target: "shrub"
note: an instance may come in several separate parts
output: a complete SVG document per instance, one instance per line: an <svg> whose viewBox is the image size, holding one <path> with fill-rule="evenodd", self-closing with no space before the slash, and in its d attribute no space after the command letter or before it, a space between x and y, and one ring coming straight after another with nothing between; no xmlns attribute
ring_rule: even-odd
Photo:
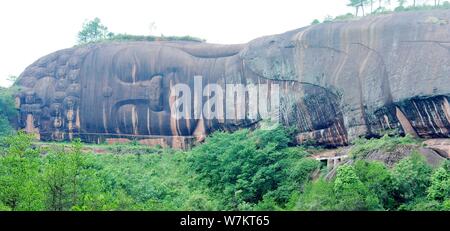
<svg viewBox="0 0 450 231"><path fill-rule="evenodd" d="M22 210L41 210L45 207L43 202L45 197L44 191L42 186L44 182L40 173L41 160L39 157L39 150L31 147L31 142L32 138L30 136L20 132L17 136L10 136L3 140L2 146L6 147L4 148L0 156L0 200L1 210L11 210L15 211Z"/></svg>
<svg viewBox="0 0 450 231"><path fill-rule="evenodd" d="M334 19L334 21L344 21L356 18L356 16L355 16L351 13L347 13L347 14L336 16Z"/></svg>
<svg viewBox="0 0 450 231"><path fill-rule="evenodd" d="M377 150L386 151L391 151L398 147L402 145L409 145L416 144L419 142L412 137L408 135L403 137L397 136L391 137L385 134L382 138L378 139L374 138L369 140L364 138L357 139L352 142L352 148L349 153L350 156L356 159L363 158L370 153Z"/></svg>
<svg viewBox="0 0 450 231"><path fill-rule="evenodd" d="M381 208L378 199L373 192L369 191L368 189L359 178L357 175L354 167L350 165L344 165L338 168L336 177L333 188L337 202L336 207L337 210L376 210Z"/></svg>
<svg viewBox="0 0 450 231"><path fill-rule="evenodd" d="M322 23L318 20L318 19L314 19L311 23L311 25L314 25Z"/></svg>
<svg viewBox="0 0 450 231"><path fill-rule="evenodd" d="M105 204L106 195L102 193L103 191L101 179L97 176L96 171L92 168L86 155L81 153L82 145L80 140L75 140L67 151L65 148L53 150L45 157L45 164L43 170L43 174L46 184L47 196L47 209L56 211L71 210L81 210L86 207L93 209L100 209L92 204L98 203Z"/></svg>
<svg viewBox="0 0 450 231"><path fill-rule="evenodd" d="M16 118L17 114L17 112L14 106L14 100L13 96L15 92L15 88L8 88L10 89L2 88L0 86L0 136L12 135L13 131L11 124Z"/></svg>
<svg viewBox="0 0 450 231"><path fill-rule="evenodd" d="M261 143L257 141L268 138L264 133L259 136L254 136L247 130L241 130L232 134L228 133L220 132L214 134L207 140L205 144L193 150L192 154L189 159L193 168L214 192L219 193L223 193L224 204L229 208L237 209L238 205L243 202L256 203L261 200L264 194L276 188L280 182L285 163L281 162L285 157L285 154L278 149L280 144L276 143Z"/></svg>
<svg viewBox="0 0 450 231"><path fill-rule="evenodd" d="M377 197L384 209L392 210L395 206L395 202L393 196L393 190L394 192L392 175L387 167L383 163L379 162L369 162L360 160L355 163L355 170L358 177L368 189L372 193L377 196Z"/></svg>
<svg viewBox="0 0 450 231"><path fill-rule="evenodd" d="M335 210L336 206L337 200L335 196L333 187L334 187L332 182L329 182L322 178L318 180L307 184L304 191L300 196L296 208L297 210L308 211L326 211Z"/></svg>
<svg viewBox="0 0 450 231"><path fill-rule="evenodd" d="M436 200L442 202L445 200L450 199L450 172L443 167L441 167L434 171L433 175L431 177L431 185L428 189L428 198L432 200Z"/></svg>
<svg viewBox="0 0 450 231"><path fill-rule="evenodd" d="M414 151L413 155L402 160L395 166L392 173L393 179L393 184L397 199L401 203L408 203L416 198L425 197L426 195L427 189L430 185L431 181L430 178L432 173L432 169L426 162L423 156Z"/></svg>
<svg viewBox="0 0 450 231"><path fill-rule="evenodd" d="M246 129L240 130L233 133L218 132L209 137L204 144L194 149L189 157L190 165L208 187L221 198L226 209L248 208L257 204L267 195L264 204L275 202L281 205L287 202L294 190L298 190L300 182L303 182L311 170L317 168L318 164L314 160L301 162L294 162L294 154L286 149L289 141L287 130L281 127L271 130L259 130L252 132ZM294 165L302 173L296 174L292 171L286 171Z"/></svg>

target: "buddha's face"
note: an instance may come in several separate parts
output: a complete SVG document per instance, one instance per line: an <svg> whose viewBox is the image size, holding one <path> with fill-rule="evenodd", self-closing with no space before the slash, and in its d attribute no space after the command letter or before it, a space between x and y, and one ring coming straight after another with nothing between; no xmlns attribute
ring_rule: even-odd
<svg viewBox="0 0 450 231"><path fill-rule="evenodd" d="M204 136L218 130L232 130L251 126L268 116L271 121L275 120L290 126L297 126L300 131L317 130L332 126L340 112L334 110L336 97L322 88L293 81L269 79L263 75L264 71L248 66L248 60L244 60L238 51L231 49L217 49L212 45L176 45L169 43L119 43L92 48L77 63L61 64L64 71L57 78L45 77L39 79L33 89L42 100L42 115L47 108L48 114L40 124L48 124L49 134L58 130L77 133L84 135L115 137L120 136L132 137L165 136ZM26 101L32 102L32 96L24 95ZM180 99L183 104L178 106Z"/></svg>
<svg viewBox="0 0 450 231"><path fill-rule="evenodd" d="M237 66L226 67L227 60L236 61L227 57L219 58L200 58L193 55L176 47L158 45L134 46L127 46L114 46L91 52L86 58L80 70L82 94L81 115L82 128L87 132L100 131L107 133L145 135L189 136L198 130L199 123L204 117L193 117L177 118L173 117L173 106L176 100L181 95L173 95L173 89L180 85L187 86L191 91L192 95L188 101L194 106L194 92L202 91L207 84L225 84L226 75L237 75L239 70ZM212 119L201 125L204 132L218 128L224 122ZM200 86L195 86L194 76L201 76L203 81ZM241 81L241 78L229 79L230 83ZM207 102L207 98L202 102Z"/></svg>
<svg viewBox="0 0 450 231"><path fill-rule="evenodd" d="M204 135L219 129L230 129L249 126L262 119L262 112L268 107L279 112L270 111L271 115L278 113L275 118L286 124L293 125L293 121L301 121L302 114L309 113L307 106L303 99L317 95L328 101L330 95L322 89L293 82L269 80L243 70L242 61L238 55L231 55L223 57L198 57L180 48L160 44L141 46L111 46L89 53L80 69L82 100L80 113L83 132L100 132L116 134L147 135L180 136L189 136L200 133ZM333 111L332 115L321 115L320 121L331 125L336 117ZM221 102L209 108L216 114L212 118L205 112L211 104L213 97ZM241 94L230 91L229 86L241 86L246 91ZM301 129L311 129L316 124L312 122L304 125ZM183 106L177 107L180 97L186 97ZM183 112L181 117L174 115L180 108ZM173 89L180 87L189 90L180 92ZM321 106L329 107L333 102ZM230 118L230 111L235 112ZM197 108L202 111L199 116Z"/></svg>

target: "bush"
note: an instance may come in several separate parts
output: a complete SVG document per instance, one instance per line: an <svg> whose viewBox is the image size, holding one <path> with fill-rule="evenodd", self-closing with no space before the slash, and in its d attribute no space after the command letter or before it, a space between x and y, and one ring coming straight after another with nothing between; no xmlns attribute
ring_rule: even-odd
<svg viewBox="0 0 450 231"><path fill-rule="evenodd" d="M333 21L343 21L350 20L356 18L356 16L351 13L347 13L347 14L336 16Z"/></svg>
<svg viewBox="0 0 450 231"><path fill-rule="evenodd" d="M254 136L247 130L241 130L232 134L220 132L214 134L207 140L205 144L193 150L192 154L189 159L193 168L213 191L217 193L221 192L225 206L229 209L237 209L240 204L245 202L254 204L259 202L262 198L264 194L272 190L276 189L282 176L282 170L286 163L279 161L285 159L285 154L277 148L280 144L276 143L261 143L257 140L269 138L263 135L260 137Z"/></svg>
<svg viewBox="0 0 450 231"><path fill-rule="evenodd" d="M127 41L180 41L201 42L205 42L205 40L190 36L163 36L165 35L157 36L134 35L122 34L116 34L108 30L108 27L102 24L100 19L96 17L94 19L87 21L83 24L82 29L78 33L78 45L116 41L122 42Z"/></svg>
<svg viewBox="0 0 450 231"><path fill-rule="evenodd" d="M105 205L109 203L106 198L112 200L112 196L105 192L102 181L92 167L86 155L81 153L82 145L80 140L75 140L67 151L65 148L53 150L44 158L45 164L43 170L43 176L46 183L47 205L47 210L59 211L74 210L87 210L85 209L97 210L101 209L108 210L113 209Z"/></svg>
<svg viewBox="0 0 450 231"><path fill-rule="evenodd" d="M4 117L0 115L0 137L9 135L13 133L13 128L11 126L10 122Z"/></svg>
<svg viewBox="0 0 450 231"><path fill-rule="evenodd" d="M322 23L318 20L318 19L314 19L311 23L311 25L314 25Z"/></svg>
<svg viewBox="0 0 450 231"><path fill-rule="evenodd" d="M439 211L443 209L443 207L439 202L431 200L427 200L426 198L416 198L416 199L408 203L400 205L401 206L397 209L400 211Z"/></svg>
<svg viewBox="0 0 450 231"><path fill-rule="evenodd" d="M313 182L308 183L305 188L304 192L300 196L299 200L296 207L297 210L308 211L330 211L335 210L336 198L333 189L333 183L326 180L322 178L318 180Z"/></svg>
<svg viewBox="0 0 450 231"><path fill-rule="evenodd" d="M423 156L414 151L413 155L402 160L394 167L392 174L394 180L393 183L397 199L401 203L407 203L414 200L416 198L426 197L427 188L430 186L431 182L430 178L432 173L432 169L426 162Z"/></svg>
<svg viewBox="0 0 450 231"><path fill-rule="evenodd" d="M0 136L4 136L9 135L13 133L13 129L11 125L12 122L16 119L17 113L17 112L14 106L14 98L13 96L15 92L15 89L13 88L8 89L0 87Z"/></svg>
<svg viewBox="0 0 450 231"><path fill-rule="evenodd" d="M30 210L40 210L44 209L44 200L45 196L43 188L44 182L40 171L40 167L42 163L39 157L39 150L32 148L31 143L32 138L30 136L20 132L17 136L10 136L3 140L2 146L5 147L0 156L0 210L7 210L17 211Z"/></svg>
<svg viewBox="0 0 450 231"><path fill-rule="evenodd" d="M450 210L449 179L448 162L433 172L432 168L426 163L423 157L416 153L413 155L402 160L391 170L387 168L384 164L377 162L370 162L359 160L352 165L347 164L339 167L335 179L328 181L321 179L307 184L304 191L300 194L296 208L300 210L406 210L423 211L446 210Z"/></svg>
<svg viewBox="0 0 450 231"><path fill-rule="evenodd" d="M377 210L381 208L378 198L373 194L359 178L356 174L356 171L354 167L350 165L344 165L338 168L336 177L333 188L337 202L336 207L337 210Z"/></svg>
<svg viewBox="0 0 450 231"><path fill-rule="evenodd" d="M403 145L408 145L417 144L419 140L417 140L412 137L408 135L403 137L397 136L391 137L385 134L382 138L378 139L374 138L369 140L364 138L357 139L352 142L352 148L349 153L350 157L357 159L361 159L370 153L377 150L386 151L392 151L396 148Z"/></svg>
<svg viewBox="0 0 450 231"><path fill-rule="evenodd" d="M392 175L388 169L383 163L379 162L369 162L360 160L355 163L355 171L358 177L361 181L368 189L372 193L377 197L383 208L387 210L391 210L395 208L395 201L393 197L393 191L394 191Z"/></svg>
<svg viewBox="0 0 450 231"><path fill-rule="evenodd" d="M198 174L200 179L218 195L226 209L249 208L261 202L267 193L265 204L275 202L279 206L287 202L293 192L309 174L311 170L317 168L318 164L314 161L294 162L292 158L294 154L286 149L289 140L286 129L279 127L273 130L258 130L254 132L245 129L232 133L218 132L209 137L204 144L194 149L189 157L189 161L192 168ZM294 166L303 172L301 176L287 170Z"/></svg>
<svg viewBox="0 0 450 231"><path fill-rule="evenodd" d="M442 202L448 199L450 199L450 172L443 167L441 167L434 171L434 172L432 176L431 177L431 185L428 189L428 198L432 200L436 200L437 201Z"/></svg>
<svg viewBox="0 0 450 231"><path fill-rule="evenodd" d="M124 150L134 150L125 146L116 154L98 154L86 153L79 140L68 144L39 148L39 144L33 144L31 136L21 133L0 140L0 211L33 210L72 210L76 211L143 210L283 210L426 210L450 210L449 179L450 161L433 171L426 163L423 157L416 153L402 160L391 169L378 162L370 162L359 160L352 164L347 164L339 167L335 178L328 181L321 178L311 183L311 176L319 174L319 161L308 158L309 154L304 147L288 147L288 130L279 127L274 130L241 130L234 133L218 132L209 137L205 143L188 152L175 151L170 149L147 150L147 153L126 154ZM398 138L384 138L384 143L398 143ZM141 146L129 144L130 148Z"/></svg>

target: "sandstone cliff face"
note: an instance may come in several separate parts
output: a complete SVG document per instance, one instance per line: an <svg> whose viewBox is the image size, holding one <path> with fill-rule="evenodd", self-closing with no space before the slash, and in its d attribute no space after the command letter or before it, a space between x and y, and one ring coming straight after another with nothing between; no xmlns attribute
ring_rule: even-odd
<svg viewBox="0 0 450 231"><path fill-rule="evenodd" d="M84 140L98 142L107 139L139 139L143 143L185 147L190 139L199 139L216 130L232 130L243 127L253 126L261 120L261 116L240 118L210 119L204 117L176 119L170 116L174 99L170 92L171 87L180 82L194 89L194 76L203 76L202 88L213 82L226 89L226 84L266 84L271 88L276 85L280 87L280 101L278 118L284 125L297 127L299 132L296 138L298 142L311 142L331 146L344 145L358 136L378 136L388 132L425 137L450 137L450 36L450 11L431 11L368 17L357 21L328 23L307 27L277 35L263 37L242 45L221 45L187 42L136 42L97 44L62 50L39 59L21 74L18 84L24 88L17 98L17 105L21 113L18 125L30 132L37 133L42 140L62 140L80 137ZM243 102L246 113L253 102L248 96L235 96L235 102ZM271 95L258 95L273 102ZM259 114L267 109L257 105ZM190 99L194 101L195 93Z"/></svg>

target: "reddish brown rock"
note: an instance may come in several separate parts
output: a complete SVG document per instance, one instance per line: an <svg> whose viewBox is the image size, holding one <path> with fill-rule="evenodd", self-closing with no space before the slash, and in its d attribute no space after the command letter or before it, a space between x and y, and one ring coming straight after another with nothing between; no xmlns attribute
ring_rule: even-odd
<svg viewBox="0 0 450 231"><path fill-rule="evenodd" d="M448 159L450 159L450 139L431 139L424 142L425 146L437 152L442 156Z"/></svg>
<svg viewBox="0 0 450 231"><path fill-rule="evenodd" d="M450 10L435 10L429 11L393 14L364 18L357 21L326 23L303 28L277 35L262 37L242 45L220 45L190 42L119 42L88 45L62 50L41 58L23 72L17 82L24 90L17 96L17 105L20 109L19 127L38 134L41 140L65 140L79 137L88 142L101 142L108 138L147 139L163 139L164 141L147 141L165 143L169 146L184 147L189 146L194 138L201 140L208 134L217 130L232 130L253 126L261 121L261 117L240 119L234 118L221 119L195 118L175 119L171 117L171 106L174 102L169 90L174 84L184 83L193 89L194 76L203 76L202 88L212 82L225 88L225 84L242 84L246 86L256 83L280 86L280 111L277 116L282 124L296 127L299 133L296 137L299 143L313 142L327 146L344 145L358 136L380 136L386 133L411 134L428 138L450 138L450 108L448 100L450 93L450 31L448 23L436 23L429 18L437 18L439 22L450 22ZM240 97L247 109L251 103L247 97ZM258 114L265 108L258 107Z"/></svg>

